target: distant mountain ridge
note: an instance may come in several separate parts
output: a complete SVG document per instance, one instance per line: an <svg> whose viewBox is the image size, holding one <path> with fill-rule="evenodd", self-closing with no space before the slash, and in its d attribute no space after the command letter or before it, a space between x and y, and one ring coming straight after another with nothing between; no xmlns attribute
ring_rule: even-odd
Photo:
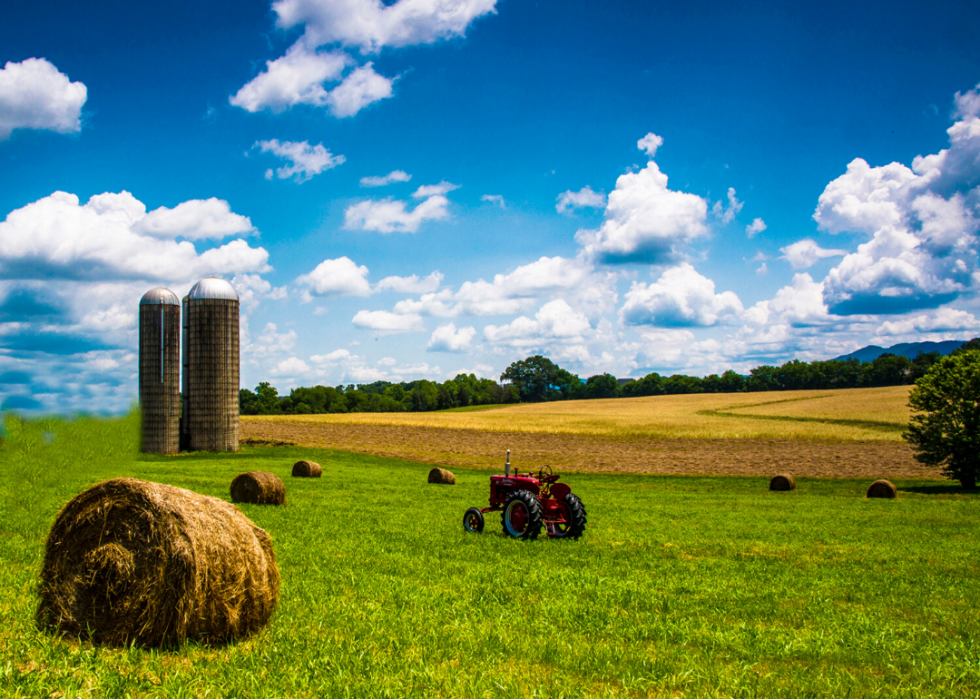
<svg viewBox="0 0 980 699"><path fill-rule="evenodd" d="M967 341L952 340L948 341L934 342L929 341L913 343L901 343L888 348L871 345L842 356L836 357L835 360L845 360L853 358L865 362L871 362L883 354L888 353L913 359L920 353L938 352L945 356L950 354Z"/></svg>

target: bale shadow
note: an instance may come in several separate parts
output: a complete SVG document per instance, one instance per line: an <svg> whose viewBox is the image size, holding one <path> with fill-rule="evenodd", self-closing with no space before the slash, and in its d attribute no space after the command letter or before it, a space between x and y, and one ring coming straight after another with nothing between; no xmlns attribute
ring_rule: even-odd
<svg viewBox="0 0 980 699"><path fill-rule="evenodd" d="M944 484L940 485L928 485L899 487L897 491L927 495L961 495L975 497L980 497L980 489L967 489L957 484Z"/></svg>

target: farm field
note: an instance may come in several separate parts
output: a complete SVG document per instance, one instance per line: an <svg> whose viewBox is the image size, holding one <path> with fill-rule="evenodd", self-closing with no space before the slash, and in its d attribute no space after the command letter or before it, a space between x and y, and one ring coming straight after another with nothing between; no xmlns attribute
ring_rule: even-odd
<svg viewBox="0 0 980 699"><path fill-rule="evenodd" d="M936 477L936 471L919 466L900 436L908 421L907 386L866 389L733 394L684 395L519 405L469 412L403 413L368 413L339 415L243 417L241 438L355 451L442 465L481 468L496 467L509 447L516 461L532 469L547 464L565 471L664 474L747 475L765 476L784 469L808 477Z"/></svg>
<svg viewBox="0 0 980 699"><path fill-rule="evenodd" d="M976 532L980 498L937 480L898 479L898 501L865 500L866 480L800 478L795 493L769 493L766 478L641 476L580 473L566 479L589 509L589 529L580 541L519 542L504 538L493 514L483 535L465 535L460 522L464 508L486 503L489 470L456 468L457 486L428 486L426 464L344 452L292 447L254 447L229 455L138 456L136 420L12 423L0 452L0 695L7 697L320 697L842 697L846 696L927 697L976 696L980 691L980 573ZM283 580L279 605L269 625L255 637L224 647L187 646L177 651L101 648L44 634L34 626L35 588L47 532L60 506L87 486L109 477L126 476L167 483L226 499L233 475L251 469L274 471L287 485L287 507L242 506L243 512L272 535ZM289 479L291 464L308 457L324 466L323 479Z"/></svg>

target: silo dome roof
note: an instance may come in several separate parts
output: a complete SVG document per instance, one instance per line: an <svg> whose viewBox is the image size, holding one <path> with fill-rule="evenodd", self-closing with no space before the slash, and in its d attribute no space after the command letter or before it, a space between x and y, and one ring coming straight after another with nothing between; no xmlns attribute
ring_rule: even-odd
<svg viewBox="0 0 980 699"><path fill-rule="evenodd" d="M191 289L189 293L189 299L221 299L238 301L240 298L230 283L218 277L208 277L196 283Z"/></svg>
<svg viewBox="0 0 980 699"><path fill-rule="evenodd" d="M163 287L156 287L146 292L140 300L140 306L147 305L180 305L179 299L175 293L168 289Z"/></svg>

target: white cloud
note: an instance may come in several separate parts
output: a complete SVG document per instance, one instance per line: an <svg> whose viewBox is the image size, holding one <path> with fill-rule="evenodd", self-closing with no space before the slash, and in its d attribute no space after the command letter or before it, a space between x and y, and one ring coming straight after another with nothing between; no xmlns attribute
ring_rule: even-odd
<svg viewBox="0 0 980 699"><path fill-rule="evenodd" d="M239 295L240 305L243 310L253 310L264 299L268 298L273 300L286 298L288 294L286 286L273 288L271 283L256 274L237 274L231 279L231 284Z"/></svg>
<svg viewBox="0 0 980 699"><path fill-rule="evenodd" d="M463 352L469 348L472 340L476 333L476 329L471 326L457 329L456 325L451 322L439 326L432 334L426 350L430 351L451 352Z"/></svg>
<svg viewBox="0 0 980 699"><path fill-rule="evenodd" d="M957 91L954 96L954 118L962 119L966 119L970 117L980 117L980 82L974 89L967 91L964 95Z"/></svg>
<svg viewBox="0 0 980 699"><path fill-rule="evenodd" d="M657 150L663 143L663 138L651 132L637 141L637 146L640 150L644 151L651 160L654 158Z"/></svg>
<svg viewBox="0 0 980 699"><path fill-rule="evenodd" d="M504 199L502 195L497 195L485 194L481 196L481 201L488 202L496 205L502 208L506 208L506 204Z"/></svg>
<svg viewBox="0 0 980 699"><path fill-rule="evenodd" d="M278 362L270 372L271 376L282 377L288 377L294 379L308 377L312 375L312 369L305 361L294 356Z"/></svg>
<svg viewBox="0 0 980 699"><path fill-rule="evenodd" d="M761 275L760 276L768 274L768 267L766 262L763 262L755 271L757 275Z"/></svg>
<svg viewBox="0 0 980 699"><path fill-rule="evenodd" d="M559 214L564 214L577 208L601 208L605 206L607 201L605 194L594 192L589 185L576 192L566 190L557 197L556 210Z"/></svg>
<svg viewBox="0 0 980 699"><path fill-rule="evenodd" d="M809 268L819 260L828 257L843 256L848 254L846 250L832 249L824 249L811 239L804 239L779 249L783 254L780 258L788 260L794 270Z"/></svg>
<svg viewBox="0 0 980 699"><path fill-rule="evenodd" d="M443 39L463 36L468 26L477 18L495 12L496 0L402 0L386 6L378 0L276 0L272 6L278 17L277 26L286 29L305 23L305 41L311 45L323 45L337 43L346 46L359 47L362 53L376 53L386 46L397 47L434 43Z"/></svg>
<svg viewBox="0 0 980 699"><path fill-rule="evenodd" d="M0 225L0 272L7 278L45 278L107 280L158 280L172 282L195 280L205 276L268 271L268 252L262 248L252 248L241 238L199 254L190 240L175 242L174 235L194 239L223 236L253 230L248 218L231 213L227 203L217 199L188 201L171 209L161 208L147 215L144 204L127 192L96 194L83 206L76 195L58 192L11 212Z"/></svg>
<svg viewBox="0 0 980 699"><path fill-rule="evenodd" d="M767 229L767 227L763 219L757 217L752 222L752 223L746 226L746 234L749 239L753 239L757 235Z"/></svg>
<svg viewBox="0 0 980 699"><path fill-rule="evenodd" d="M415 294L422 294L434 292L438 289L443 278L443 274L435 271L426 277L420 279L416 274L409 277L390 276L383 279L376 285L374 292L391 292Z"/></svg>
<svg viewBox="0 0 980 699"><path fill-rule="evenodd" d="M352 116L372 103L392 96L393 80L378 74L373 68L373 63L369 62L357 68L344 78L340 85L329 92L326 97L326 103L335 117L342 118Z"/></svg>
<svg viewBox="0 0 980 699"><path fill-rule="evenodd" d="M347 349L339 349L324 355L311 355L310 360L318 364L333 364L350 360L354 356Z"/></svg>
<svg viewBox="0 0 980 699"><path fill-rule="evenodd" d="M980 322L970 312L949 308L941 308L933 312L895 321L884 321L876 331L876 335L883 336L900 336L907 335L920 336L925 334L942 333L953 333L965 331L976 332L980 327Z"/></svg>
<svg viewBox="0 0 980 699"><path fill-rule="evenodd" d="M72 133L81 131L81 110L87 98L87 88L82 82L72 82L51 63L43 58L29 58L19 63L7 62L0 72L0 140L8 138L12 131L19 128L49 130L61 133Z"/></svg>
<svg viewBox="0 0 980 699"><path fill-rule="evenodd" d="M345 162L346 158L342 155L335 156L321 144L311 147L307 141L299 142L292 142L288 141L280 142L276 139L265 141L257 141L253 147L260 147L263 152L271 152L278 157L288 160L291 165L275 169L279 179L287 179L293 176L297 183L302 183L326 170L331 169Z"/></svg>
<svg viewBox="0 0 980 699"><path fill-rule="evenodd" d="M162 239L184 238L189 240L220 239L234 235L247 235L256 232L249 218L233 213L228 202L213 197L206 200L190 200L179 204L172 209L160 207L142 217L135 225L135 230L142 234Z"/></svg>
<svg viewBox="0 0 980 699"><path fill-rule="evenodd" d="M544 304L532 319L522 315L504 326L487 325L484 330L484 335L489 342L519 349L527 349L543 347L553 344L585 344L594 332L586 316L574 309L562 298Z"/></svg>
<svg viewBox="0 0 980 699"><path fill-rule="evenodd" d="M352 322L358 327L374 330L384 334L393 333L418 332L425 330L421 316L414 314L401 314L384 311L374 311L360 310L354 317Z"/></svg>
<svg viewBox="0 0 980 699"><path fill-rule="evenodd" d="M319 52L309 51L302 42L297 42L280 58L267 62L267 69L241 88L236 95L229 98L229 102L252 113L267 109L277 114L297 104L324 106L328 104L328 94L322 83L339 80L351 60L343 51Z"/></svg>
<svg viewBox="0 0 980 699"><path fill-rule="evenodd" d="M707 215L707 202L699 196L667 189L668 178L652 160L639 172L624 174L617 179L616 188L609 196L605 212L606 219L598 231L580 230L575 237L587 254L607 263L632 262L666 263L675 260L679 255L681 246L709 232L705 223Z"/></svg>
<svg viewBox="0 0 980 699"><path fill-rule="evenodd" d="M720 219L724 225L730 224L740 212L744 205L744 203L738 200L736 196L736 191L733 187L729 187L727 194L728 203L727 207L720 201L716 202L712 208L712 213L715 217ZM761 223L761 219L756 219L757 222Z"/></svg>
<svg viewBox="0 0 980 699"><path fill-rule="evenodd" d="M341 295L346 296L367 296L372 292L367 279L369 271L366 266L359 266L348 257L344 256L340 258L324 260L312 271L297 278L296 283L308 287L310 293L317 296Z"/></svg>
<svg viewBox="0 0 980 699"><path fill-rule="evenodd" d="M807 273L794 274L792 285L783 287L777 292L773 299L759 302L744 312L742 319L748 324L762 327L785 326L803 327L825 324L834 320L828 313L823 297L823 285L814 281Z"/></svg>
<svg viewBox="0 0 980 699"><path fill-rule="evenodd" d="M421 185L416 191L412 193L412 198L429 198L435 196L443 196L450 192L460 188L460 185L453 184L442 180L440 183L433 185Z"/></svg>
<svg viewBox="0 0 980 699"><path fill-rule="evenodd" d="M430 220L441 220L449 217L448 205L450 201L443 195L444 185L432 185L427 187L421 187L412 195L417 198L427 197L412 210L408 210L406 201L389 198L382 200L366 200L350 206L345 210L345 228L376 231L381 233L406 232L415 233L423 222ZM435 192L431 195L424 193L429 191ZM451 189L456 185L449 185Z"/></svg>
<svg viewBox="0 0 980 699"><path fill-rule="evenodd" d="M291 329L284 333L279 333L276 324L271 322L267 323L258 337L253 340L249 331L247 318L243 317L241 339L242 353L244 358L252 359L259 358L274 358L291 352L295 346L298 336L295 330Z"/></svg>
<svg viewBox="0 0 980 699"><path fill-rule="evenodd" d="M678 327L711 326L736 316L744 310L736 293L728 291L716 295L714 282L701 275L687 262L665 271L656 283L650 284L634 282L626 295L626 300L620 311L621 318L627 325L652 325L664 327Z"/></svg>
<svg viewBox="0 0 980 699"><path fill-rule="evenodd" d="M378 187L385 186L394 182L407 182L411 180L411 175L399 170L395 170L384 176L368 176L360 179L360 187Z"/></svg>

